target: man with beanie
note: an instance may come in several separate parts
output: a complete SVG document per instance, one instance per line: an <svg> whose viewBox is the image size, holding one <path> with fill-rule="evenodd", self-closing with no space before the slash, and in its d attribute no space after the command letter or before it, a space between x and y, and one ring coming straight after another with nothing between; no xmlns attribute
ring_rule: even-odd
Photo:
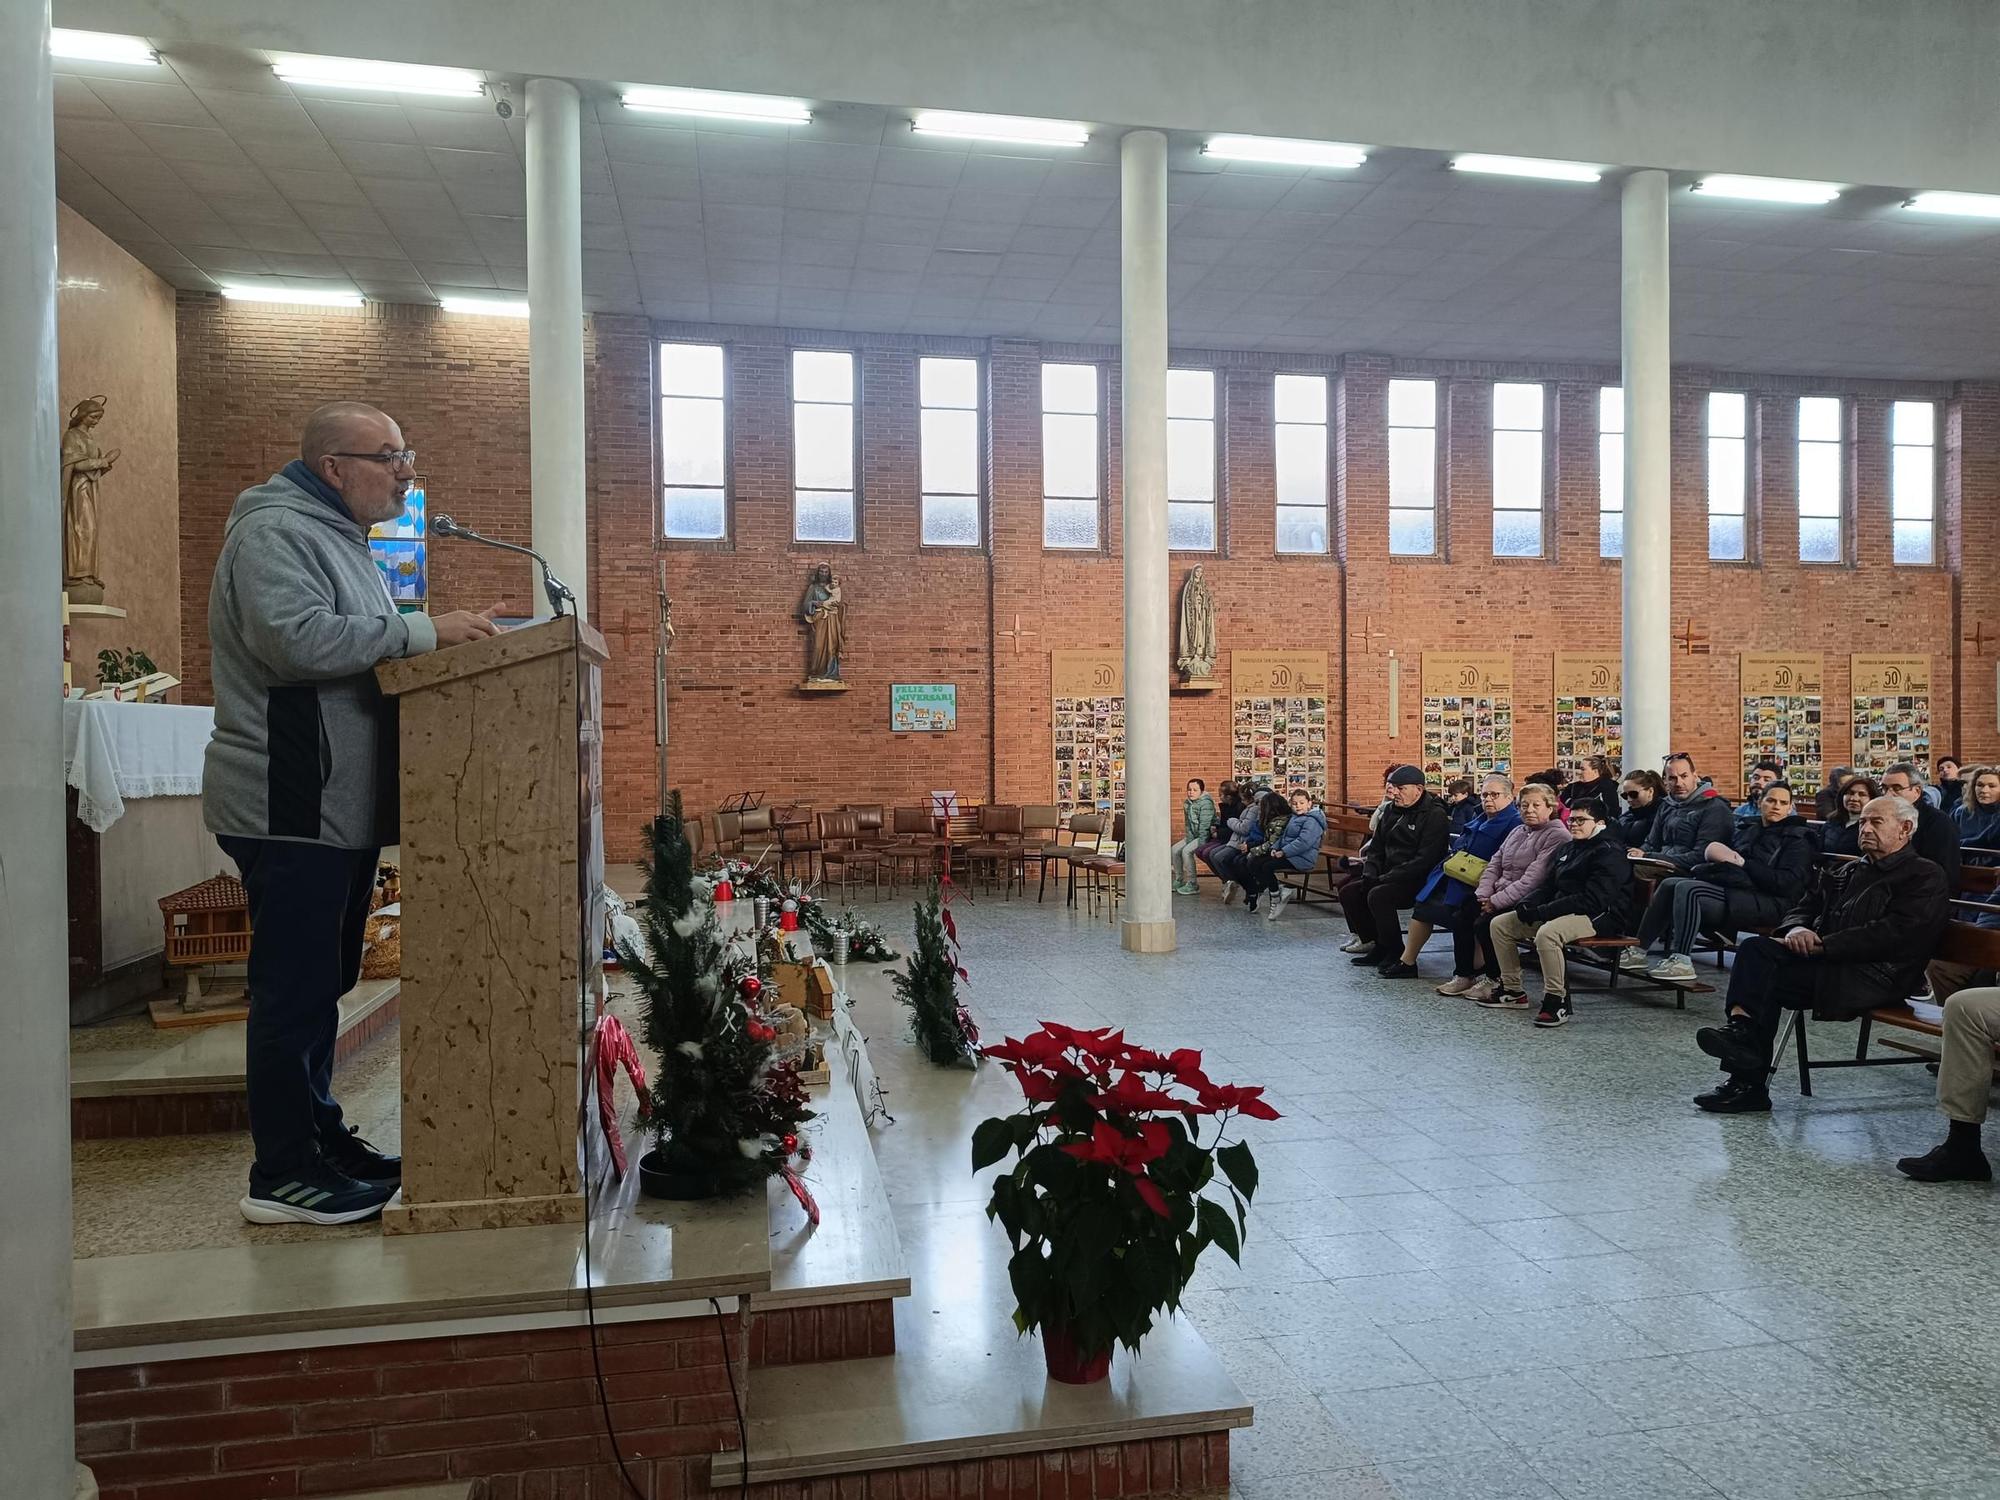
<svg viewBox="0 0 2000 1500"><path fill-rule="evenodd" d="M1358 875L1341 886L1339 899L1352 935L1342 949L1355 965L1388 966L1400 959L1403 937L1399 913L1414 904L1419 887L1444 855L1449 839L1449 815L1442 801L1428 790L1423 773L1412 765L1394 767L1387 777L1388 797L1360 861Z"/></svg>
<svg viewBox="0 0 2000 1500"><path fill-rule="evenodd" d="M242 874L252 927L245 1085L255 1157L240 1210L251 1223L341 1224L373 1217L398 1188L401 1160L378 1152L346 1125L330 1091L340 998L357 981L380 848L397 838L396 717L373 677L377 663L491 636L495 611L399 614L368 546L369 527L402 515L416 462L394 420L370 406L341 403L319 407L306 421L299 459L236 499L214 573L209 610L216 726L204 760L204 821Z"/></svg>

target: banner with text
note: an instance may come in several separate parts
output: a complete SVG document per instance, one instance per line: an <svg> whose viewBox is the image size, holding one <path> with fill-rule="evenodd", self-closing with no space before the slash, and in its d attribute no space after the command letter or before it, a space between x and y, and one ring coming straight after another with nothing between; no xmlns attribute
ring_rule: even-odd
<svg viewBox="0 0 2000 1500"><path fill-rule="evenodd" d="M1318 801L1327 795L1328 735L1328 654L1322 651L1232 651L1229 656L1232 700L1232 774L1236 780L1267 784L1283 791L1305 789Z"/></svg>
<svg viewBox="0 0 2000 1500"><path fill-rule="evenodd" d="M1109 814L1122 807L1125 791L1125 707L1122 650L1064 650L1051 652L1054 800L1064 817L1076 809Z"/></svg>
<svg viewBox="0 0 2000 1500"><path fill-rule="evenodd" d="M1824 759L1823 716L1824 658L1818 653L1746 652L1738 657L1741 704L1741 788L1747 786L1757 760L1774 759L1785 767L1785 778L1796 796L1812 798L1822 784Z"/></svg>
<svg viewBox="0 0 2000 1500"><path fill-rule="evenodd" d="M1555 703L1554 746L1557 766L1574 779L1581 774L1586 757L1602 754L1623 770L1622 659L1617 655L1558 652L1554 654L1553 684Z"/></svg>
<svg viewBox="0 0 2000 1500"><path fill-rule="evenodd" d="M1850 657L1850 691L1852 696L1851 763L1855 771L1879 777L1891 763L1912 761L1929 775L1932 749L1932 658L1928 655L1892 654L1855 654Z"/></svg>
<svg viewBox="0 0 2000 1500"><path fill-rule="evenodd" d="M1513 656L1507 652L1426 652L1422 654L1422 691L1423 769L1428 780L1438 787L1458 776L1475 776L1491 770L1511 771L1513 759Z"/></svg>

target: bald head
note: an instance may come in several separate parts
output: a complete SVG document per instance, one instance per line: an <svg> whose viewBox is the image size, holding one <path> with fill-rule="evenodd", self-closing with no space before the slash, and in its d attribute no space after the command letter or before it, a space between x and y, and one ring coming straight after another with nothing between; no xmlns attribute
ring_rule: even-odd
<svg viewBox="0 0 2000 1500"><path fill-rule="evenodd" d="M365 527L393 519L404 513L406 494L414 477L412 455L406 453L404 438L397 423L382 411L362 403L344 402L322 405L308 416L301 439L301 458L309 471L338 494L352 518Z"/></svg>

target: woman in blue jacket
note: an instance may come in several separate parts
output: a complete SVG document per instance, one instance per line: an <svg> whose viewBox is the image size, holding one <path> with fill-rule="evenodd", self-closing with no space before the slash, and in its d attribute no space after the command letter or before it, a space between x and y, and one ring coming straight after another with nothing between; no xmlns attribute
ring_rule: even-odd
<svg viewBox="0 0 2000 1500"><path fill-rule="evenodd" d="M1957 827L1964 865L2000 865L2000 849L2000 769L1993 766L1977 766L1965 772L1962 779L1963 793L1950 815Z"/></svg>
<svg viewBox="0 0 2000 1500"><path fill-rule="evenodd" d="M1397 961L1378 970L1386 979L1417 977L1416 957L1434 930L1440 927L1455 934L1468 927L1479 916L1479 904L1474 898L1474 884L1447 875L1442 861L1419 889L1402 954ZM1495 772L1484 779L1479 796L1480 812L1469 820L1448 848L1446 860L1462 854L1480 861L1481 870L1522 821L1511 779Z"/></svg>
<svg viewBox="0 0 2000 1500"><path fill-rule="evenodd" d="M1275 839L1267 844L1267 856L1255 855L1248 862L1248 875L1244 884L1250 908L1254 911L1258 895L1267 890L1273 893L1266 915L1267 921L1276 921L1292 890L1280 882L1279 876L1287 869L1303 873L1316 868L1320 860L1327 826L1325 815L1305 788L1293 789L1290 798L1290 815Z"/></svg>

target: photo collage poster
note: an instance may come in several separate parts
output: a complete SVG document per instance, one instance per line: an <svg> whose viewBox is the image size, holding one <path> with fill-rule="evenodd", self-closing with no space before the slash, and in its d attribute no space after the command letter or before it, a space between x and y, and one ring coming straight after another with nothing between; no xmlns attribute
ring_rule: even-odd
<svg viewBox="0 0 2000 1500"><path fill-rule="evenodd" d="M1931 658L1927 655L1855 655L1850 658L1852 705L1852 745L1850 763L1857 772L1879 778L1889 765L1903 760L1914 763L1928 776L1931 771L1932 740Z"/></svg>
<svg viewBox="0 0 2000 1500"><path fill-rule="evenodd" d="M1573 779L1581 778L1584 760L1591 755L1605 755L1618 767L1623 767L1622 662L1618 656L1594 656L1556 652L1553 683L1555 696L1554 748L1556 766Z"/></svg>
<svg viewBox="0 0 2000 1500"><path fill-rule="evenodd" d="M1125 796L1126 734L1122 652L1058 651L1051 653L1054 800L1062 817L1079 810L1111 815L1122 808Z"/></svg>
<svg viewBox="0 0 2000 1500"><path fill-rule="evenodd" d="M1426 651L1422 661L1422 769L1435 791L1459 776L1475 777L1489 771L1511 772L1513 763L1513 690L1511 653L1442 653Z"/></svg>
<svg viewBox="0 0 2000 1500"><path fill-rule="evenodd" d="M1824 661L1818 654L1744 653L1740 658L1742 778L1738 791L1747 786L1757 761L1774 758L1785 767L1785 780L1797 797L1811 798L1823 783L1824 751L1823 699Z"/></svg>
<svg viewBox="0 0 2000 1500"><path fill-rule="evenodd" d="M1230 654L1232 709L1232 775L1235 780L1287 792L1304 789L1318 802L1326 800L1328 777L1328 720L1327 653L1321 652L1236 651Z"/></svg>

